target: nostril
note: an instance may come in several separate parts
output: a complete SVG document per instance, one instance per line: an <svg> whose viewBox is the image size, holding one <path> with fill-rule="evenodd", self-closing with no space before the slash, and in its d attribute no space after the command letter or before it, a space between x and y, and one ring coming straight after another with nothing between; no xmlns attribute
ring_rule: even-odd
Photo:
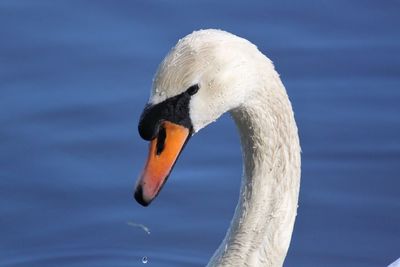
<svg viewBox="0 0 400 267"><path fill-rule="evenodd" d="M156 149L156 154L159 155L161 154L164 149L165 146L166 132L165 128L162 125L158 133Z"/></svg>

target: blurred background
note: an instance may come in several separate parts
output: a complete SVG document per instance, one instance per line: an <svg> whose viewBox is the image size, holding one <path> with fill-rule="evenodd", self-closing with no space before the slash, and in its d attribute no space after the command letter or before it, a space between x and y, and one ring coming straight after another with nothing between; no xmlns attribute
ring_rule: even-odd
<svg viewBox="0 0 400 267"><path fill-rule="evenodd" d="M226 115L191 139L162 192L150 207L144 209L133 200L132 190L147 154L147 144L137 133L138 118L148 99L153 75L159 63L177 40L197 29L220 28L250 40L274 62L291 98L300 132L302 148L302 181L298 217L285 266L386 266L400 256L400 118L400 1L394 1L184 1L39 1L1 0L0 8L0 266L143 266L142 257L148 257L147 266L204 266L220 243L231 220L238 196L242 168L238 135L231 119ZM134 224L143 224L151 230L148 234Z"/></svg>

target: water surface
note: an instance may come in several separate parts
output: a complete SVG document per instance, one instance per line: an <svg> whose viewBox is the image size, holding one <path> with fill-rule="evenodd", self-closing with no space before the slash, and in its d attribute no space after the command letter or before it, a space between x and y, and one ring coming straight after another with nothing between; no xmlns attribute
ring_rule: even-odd
<svg viewBox="0 0 400 267"><path fill-rule="evenodd" d="M303 152L300 206L291 246L285 266L384 266L400 257L400 199L399 195L400 125L400 22L398 1L261 1L243 3L228 1L179 2L175 1L74 1L8 1L0 2L0 197L0 266L80 266L143 266L142 257L149 257L146 266L204 266L222 239L231 219L238 196L241 171L241 159L238 136L233 122L225 116L192 138L158 199L148 208L142 208L132 198L133 185L146 157L147 144L139 138L137 131L138 118L147 100L153 74L159 62L178 39L198 28L222 28L249 39L274 61L291 98L299 127ZM144 224L152 231L150 235L138 227L132 227L128 222Z"/></svg>

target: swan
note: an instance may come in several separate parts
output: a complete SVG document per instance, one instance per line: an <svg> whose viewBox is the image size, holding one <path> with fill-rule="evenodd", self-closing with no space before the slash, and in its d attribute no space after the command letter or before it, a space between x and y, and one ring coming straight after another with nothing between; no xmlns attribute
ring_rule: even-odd
<svg viewBox="0 0 400 267"><path fill-rule="evenodd" d="M398 259L394 262L389 265L388 267L400 267L400 258Z"/></svg>
<svg viewBox="0 0 400 267"><path fill-rule="evenodd" d="M300 168L301 162L298 132L292 108L285 89L271 61L247 40L222 30L209 29L196 31L179 40L160 64L154 78L150 98L141 115L138 128L140 136L144 139L150 141L147 161L137 181L133 196L142 205L147 207L157 195L167 179L180 153L192 135L210 123L216 121L224 112L230 112L239 132L244 165L239 199L232 221L224 239L212 257L207 266L252 266L282 266L289 246L297 212L300 181Z"/></svg>

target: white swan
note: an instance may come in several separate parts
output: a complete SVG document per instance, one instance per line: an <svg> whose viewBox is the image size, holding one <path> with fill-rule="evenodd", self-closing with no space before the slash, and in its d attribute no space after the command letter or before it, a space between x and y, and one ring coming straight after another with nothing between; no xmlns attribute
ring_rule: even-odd
<svg viewBox="0 0 400 267"><path fill-rule="evenodd" d="M389 265L388 267L400 267L400 258L398 259L394 262Z"/></svg>
<svg viewBox="0 0 400 267"><path fill-rule="evenodd" d="M271 61L258 50L255 45L244 39L220 30L201 30L193 33L180 40L160 64L154 80L150 100L141 117L139 125L139 133L145 139L150 141L150 151L146 165L136 185L135 199L145 207L156 197L167 178L181 150L191 135L215 120L228 110L232 114L240 134L244 165L240 196L231 225L224 239L207 266L282 266L289 246L297 210L300 178L300 148L297 128L292 109L284 87Z"/></svg>

